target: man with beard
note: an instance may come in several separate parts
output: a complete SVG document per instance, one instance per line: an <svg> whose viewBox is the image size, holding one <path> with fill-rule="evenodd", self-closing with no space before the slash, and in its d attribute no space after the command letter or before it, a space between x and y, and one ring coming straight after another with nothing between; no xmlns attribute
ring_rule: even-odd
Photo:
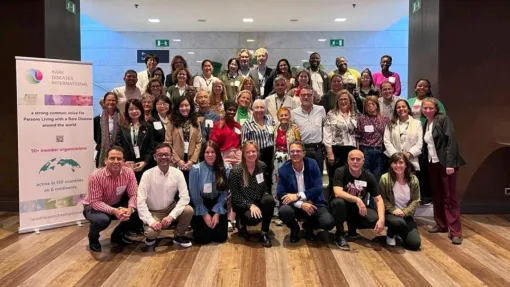
<svg viewBox="0 0 510 287"><path fill-rule="evenodd" d="M117 106L120 111L124 112L125 108L126 102L131 99L141 99L142 94L141 90L137 85L137 72L131 69L126 71L123 79L126 85L119 87L115 88L111 91L116 94L118 101Z"/></svg>
<svg viewBox="0 0 510 287"><path fill-rule="evenodd" d="M146 70L142 71L138 73L138 82L137 84L139 88L143 91L145 91L148 84L150 80L154 77L154 73L159 63L159 58L155 55L147 55L145 58Z"/></svg>
<svg viewBox="0 0 510 287"><path fill-rule="evenodd" d="M146 238L144 247L142 247L142 251L153 251L156 246L156 240L161 231L166 228L175 221L177 222L173 240L174 244L178 244L182 247L189 247L192 245L191 241L184 236L187 230L190 225L193 214L193 208L189 205L190 199L189 193L183 173L178 169L170 166L171 158L173 150L169 144L165 143L161 143L156 147L154 157L157 163L157 166L145 171L141 179L138 191L138 200L137 204L139 212L140 218L144 223L145 234ZM176 202L176 195L178 195L178 199Z"/></svg>
<svg viewBox="0 0 510 287"><path fill-rule="evenodd" d="M309 62L310 66L306 69L310 72L311 78L311 83L314 90L321 98L324 93L329 92L329 81L327 73L320 69L320 65L321 59L319 53L315 52L310 55Z"/></svg>
<svg viewBox="0 0 510 287"><path fill-rule="evenodd" d="M241 49L238 54L238 58L240 63L239 73L245 78L249 76L250 72L250 59L251 55L249 51L246 49Z"/></svg>
<svg viewBox="0 0 510 287"><path fill-rule="evenodd" d="M329 73L329 77L330 77L334 74L339 74L342 76L343 84L344 82L344 87L350 91L352 93L353 90L358 87L361 79L361 77L360 73L356 70L348 67L348 64L346 58L342 56L336 58L336 65L338 69L334 71Z"/></svg>

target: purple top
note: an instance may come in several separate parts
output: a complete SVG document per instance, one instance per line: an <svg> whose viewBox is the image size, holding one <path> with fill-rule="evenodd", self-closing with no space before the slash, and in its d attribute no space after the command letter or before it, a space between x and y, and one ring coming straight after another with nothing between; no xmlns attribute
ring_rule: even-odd
<svg viewBox="0 0 510 287"><path fill-rule="evenodd" d="M400 96L401 92L401 82L399 74L395 72L390 72L390 76L389 77L385 77L382 73L383 72L375 72L373 75L373 79L374 85L380 89L381 88L381 84L385 81L390 81L393 85L394 91L394 95L396 96Z"/></svg>
<svg viewBox="0 0 510 287"><path fill-rule="evenodd" d="M374 117L376 116L370 117L361 113L357 118L357 127L355 130L355 136L360 146L377 147L382 147L385 128L390 120L386 116Z"/></svg>

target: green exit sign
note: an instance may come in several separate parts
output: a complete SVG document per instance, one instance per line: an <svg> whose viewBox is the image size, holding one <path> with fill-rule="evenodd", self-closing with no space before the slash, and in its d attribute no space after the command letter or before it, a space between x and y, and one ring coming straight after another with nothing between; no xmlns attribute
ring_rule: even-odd
<svg viewBox="0 0 510 287"><path fill-rule="evenodd" d="M76 7L75 3L71 2L73 1L67 0L66 1L66 10L74 14L76 14Z"/></svg>
<svg viewBox="0 0 510 287"><path fill-rule="evenodd" d="M344 46L344 40L342 39L330 39L330 47L340 47Z"/></svg>
<svg viewBox="0 0 510 287"><path fill-rule="evenodd" d="M155 46L158 47L169 47L169 40L163 39L164 40L159 39L161 40L156 40L155 42Z"/></svg>
<svg viewBox="0 0 510 287"><path fill-rule="evenodd" d="M415 0L413 3L413 13L418 12L416 11L420 10L421 6L421 0Z"/></svg>

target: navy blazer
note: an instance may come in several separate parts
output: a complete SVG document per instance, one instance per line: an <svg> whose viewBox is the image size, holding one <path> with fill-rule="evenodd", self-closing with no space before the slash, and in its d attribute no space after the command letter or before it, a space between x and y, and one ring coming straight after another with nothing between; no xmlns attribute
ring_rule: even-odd
<svg viewBox="0 0 510 287"><path fill-rule="evenodd" d="M304 175L305 191L304 191L307 201L311 201L315 206L321 207L326 205L326 201L323 192L323 186L322 175L316 161L304 156ZM297 179L293 168L291 160L289 160L281 166L278 172L278 181L276 189L277 196L280 201L283 196L290 193L294 194L298 193Z"/></svg>

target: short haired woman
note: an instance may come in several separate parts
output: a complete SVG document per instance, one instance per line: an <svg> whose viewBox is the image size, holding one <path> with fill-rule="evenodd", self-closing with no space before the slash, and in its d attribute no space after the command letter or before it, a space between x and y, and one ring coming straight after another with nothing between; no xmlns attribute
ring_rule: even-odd
<svg viewBox="0 0 510 287"><path fill-rule="evenodd" d="M400 237L405 247L411 250L418 250L421 244L421 240L413 216L420 202L419 182L417 178L413 173L413 166L410 162L405 154L401 152L397 152L392 155L389 160L390 170L382 176L379 183L379 190L384 203L386 213L385 218L388 227L386 243L390 246L396 246L396 236Z"/></svg>

